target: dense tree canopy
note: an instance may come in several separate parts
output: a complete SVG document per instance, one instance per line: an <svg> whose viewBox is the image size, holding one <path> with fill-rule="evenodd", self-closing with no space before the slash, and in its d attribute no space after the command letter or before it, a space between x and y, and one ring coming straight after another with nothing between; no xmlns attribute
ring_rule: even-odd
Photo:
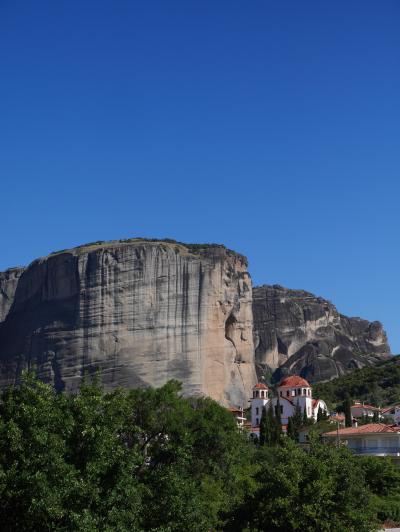
<svg viewBox="0 0 400 532"><path fill-rule="evenodd" d="M305 452L289 439L284 445L276 448L261 447L257 456L259 468L256 477L259 483L257 491L245 501L244 506L237 510L232 521L232 530L271 531L279 531L283 532L295 530L320 531L340 531L369 532L374 529L374 511L362 468L355 457L351 456L347 450L313 442L309 453Z"/></svg>
<svg viewBox="0 0 400 532"><path fill-rule="evenodd" d="M400 512L396 500L400 493L399 473L391 463L353 457L347 450L312 442L310 452L306 453L276 430L276 413L271 409L263 415L265 435L261 445L253 443L237 426L230 413L209 398L182 399L180 384L173 381L158 389L103 391L96 382L83 384L77 395L56 394L51 386L39 382L31 375L25 375L21 385L5 392L0 403L0 508L1 530L35 531L39 530L80 531L155 531L264 530L356 531L372 530L376 519L395 518Z"/></svg>

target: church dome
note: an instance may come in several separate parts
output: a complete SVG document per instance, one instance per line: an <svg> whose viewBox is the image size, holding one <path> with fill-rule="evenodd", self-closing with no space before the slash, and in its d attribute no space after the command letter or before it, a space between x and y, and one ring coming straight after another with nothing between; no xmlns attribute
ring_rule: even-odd
<svg viewBox="0 0 400 532"><path fill-rule="evenodd" d="M307 380L303 379L302 377L296 376L289 376L285 378L284 378L280 384L279 387L306 387L310 388L311 387Z"/></svg>
<svg viewBox="0 0 400 532"><path fill-rule="evenodd" d="M263 383L257 383L254 387L253 389L259 389L266 390L269 388Z"/></svg>

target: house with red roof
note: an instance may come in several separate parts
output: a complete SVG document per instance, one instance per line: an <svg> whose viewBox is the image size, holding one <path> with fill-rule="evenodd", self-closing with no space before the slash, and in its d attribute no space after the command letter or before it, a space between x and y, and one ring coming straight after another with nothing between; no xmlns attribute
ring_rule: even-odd
<svg viewBox="0 0 400 532"><path fill-rule="evenodd" d="M391 422L397 425L400 425L400 405L392 405L381 409L380 413L383 418L389 422Z"/></svg>
<svg viewBox="0 0 400 532"><path fill-rule="evenodd" d="M372 419L375 415L381 420L381 414L379 408L364 402L355 401L351 408L351 412L352 418L357 419L365 418Z"/></svg>
<svg viewBox="0 0 400 532"><path fill-rule="evenodd" d="M243 408L238 408L230 407L232 408L228 408L228 409L235 419L237 423L238 427L244 427L246 422L246 417L245 417Z"/></svg>
<svg viewBox="0 0 400 532"><path fill-rule="evenodd" d="M277 388L277 396L271 397L267 386L263 383L256 384L253 389L253 396L251 400L251 413L252 427L258 427L261 419L262 411L265 408L279 408L280 412L283 429L287 426L289 418L293 416L297 407L300 407L302 414L306 412L307 418L317 420L318 410L328 413L326 403L320 399L314 399L312 396L312 389L308 381L299 376L290 376L283 379Z"/></svg>
<svg viewBox="0 0 400 532"><path fill-rule="evenodd" d="M371 423L355 427L356 426L343 428L324 433L322 436L325 442L329 442L338 445L345 445L357 455L384 456L388 456L400 461L400 427L395 425L387 425L383 423Z"/></svg>

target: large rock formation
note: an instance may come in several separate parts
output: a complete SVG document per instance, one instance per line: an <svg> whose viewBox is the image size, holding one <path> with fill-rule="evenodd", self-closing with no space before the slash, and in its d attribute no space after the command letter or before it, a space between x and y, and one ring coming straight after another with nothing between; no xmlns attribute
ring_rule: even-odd
<svg viewBox="0 0 400 532"><path fill-rule="evenodd" d="M332 303L305 291L287 289L277 285L270 286L265 285L253 288L254 339L255 343L257 372L261 376L266 373L274 372L275 381L287 374L299 374L312 382L328 380L359 367L375 363L385 358L391 353L385 332L380 322L371 322L357 318L349 318L340 314Z"/></svg>
<svg viewBox="0 0 400 532"><path fill-rule="evenodd" d="M125 241L101 242L57 253L35 261L25 269L14 269L0 274L0 387L16 382L23 368L35 366L41 379L55 383L58 389L76 390L84 373L99 370L104 384L108 388L119 386L134 387L151 385L158 386L173 378L182 380L185 394L206 394L225 404L246 406L250 390L256 380L252 331L252 288L245 258L221 246L183 245L175 242L145 241L137 238Z"/></svg>

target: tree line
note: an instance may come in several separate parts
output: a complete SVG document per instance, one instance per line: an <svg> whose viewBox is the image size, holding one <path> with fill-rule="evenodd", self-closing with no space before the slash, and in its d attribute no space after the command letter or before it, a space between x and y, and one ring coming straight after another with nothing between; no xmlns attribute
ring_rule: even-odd
<svg viewBox="0 0 400 532"><path fill-rule="evenodd" d="M305 452L291 439L278 434L279 409L271 415L269 429L254 443L244 431L239 430L230 412L208 398L183 398L180 383L173 381L158 389L125 390L121 389L106 393L97 382L84 382L76 395L56 393L52 386L40 382L32 374L25 374L20 385L4 391L0 403L0 509L1 529L5 531L161 531L290 531L294 530L371 532L387 517L400 521L400 474L389 460L355 457L346 449L311 441L309 452Z"/></svg>

